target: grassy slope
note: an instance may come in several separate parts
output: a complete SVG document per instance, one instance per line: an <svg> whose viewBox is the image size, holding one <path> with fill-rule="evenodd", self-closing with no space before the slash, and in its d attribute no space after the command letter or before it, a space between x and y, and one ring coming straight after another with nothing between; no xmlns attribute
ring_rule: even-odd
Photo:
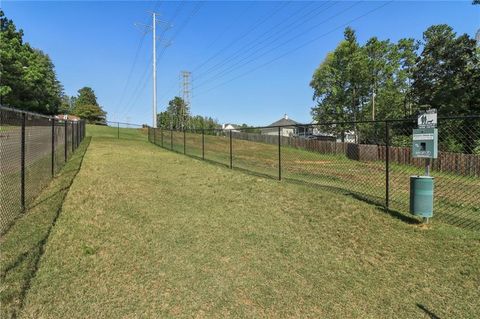
<svg viewBox="0 0 480 319"><path fill-rule="evenodd" d="M113 138L117 138L135 140L143 140L143 141L147 139L147 129L139 128L123 128L117 129L117 127L97 125L87 125L86 136L107 137Z"/></svg>
<svg viewBox="0 0 480 319"><path fill-rule="evenodd" d="M29 287L30 281L34 275L50 231L59 213L68 189L80 167L83 156L88 146L89 139L86 139L59 173L31 204L28 213L19 218L0 240L0 249L1 253L0 264L1 287L0 292L0 317L5 318L15 316L22 304L24 295Z"/></svg>
<svg viewBox="0 0 480 319"><path fill-rule="evenodd" d="M480 234L440 224L424 228L394 218L375 207L347 197L304 186L255 177L165 151L145 142L94 137L49 240L37 274L28 293L23 318L46 318L245 317L265 317L410 318L427 317L428 310L440 317L473 318L480 312L478 281L480 277Z"/></svg>
<svg viewBox="0 0 480 319"><path fill-rule="evenodd" d="M339 155L322 154L288 147L282 147L282 174L284 178L323 186L348 192L354 192L366 198L383 204L385 200L385 163L381 161L355 161ZM468 177L440 172L433 172L435 179L435 217L452 224L467 228L480 230L480 198L474 190L480 188L480 178L472 176ZM239 140L233 140L233 167L245 169L274 177L278 177L278 149L276 145ZM405 165L390 164L390 207L408 213L409 195L409 176L423 174L423 169ZM223 137L211 136L205 135L205 158L228 165L229 161L229 138ZM187 154L199 157L201 153L201 135L186 133L186 150ZM173 132L173 150L183 153L183 132ZM170 134L166 132L164 138L164 147L170 148ZM161 137L158 133L157 144L161 145Z"/></svg>

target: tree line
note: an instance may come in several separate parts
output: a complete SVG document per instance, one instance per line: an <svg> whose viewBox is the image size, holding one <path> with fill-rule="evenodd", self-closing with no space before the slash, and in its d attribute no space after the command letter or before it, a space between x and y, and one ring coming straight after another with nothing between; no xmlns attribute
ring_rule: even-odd
<svg viewBox="0 0 480 319"><path fill-rule="evenodd" d="M480 114L480 50L476 41L467 34L457 35L450 26L443 24L429 27L424 33L421 40L406 38L394 42L373 37L363 44L358 43L355 31L348 26L344 32L344 38L333 51L329 53L314 73L310 85L313 89L315 105L310 111L315 122L337 122L412 118L422 110L436 108L440 116L456 116ZM470 121L463 121L461 127L466 132L474 132L477 136L445 136L441 138L451 140L451 150L470 152L475 146L470 142L460 141L467 139L480 139L480 127ZM360 142L371 140L378 136L378 129L373 125L352 124L347 127L354 131ZM342 125L331 125L328 129L338 134L348 129ZM404 129L404 135L412 132ZM409 143L405 137L404 142Z"/></svg>
<svg viewBox="0 0 480 319"><path fill-rule="evenodd" d="M220 126L217 120L210 117L190 114L190 106L180 97L177 96L170 100L166 109L167 110L157 114L157 126L164 129L183 130L196 130L201 129L210 130L219 128Z"/></svg>
<svg viewBox="0 0 480 319"><path fill-rule="evenodd" d="M441 115L462 115L480 113L480 52L475 40L466 34L458 36L449 25L436 25L428 28L423 34L423 40L417 41L411 38L401 39L396 43L372 37L363 45L359 44L354 29L345 28L344 38L332 52L328 53L325 59L315 71L310 85L313 89L316 105L311 109L314 120L321 122L367 120L409 117L426 108L436 108Z"/></svg>
<svg viewBox="0 0 480 319"><path fill-rule="evenodd" d="M105 122L106 113L100 106L92 89L88 87L81 88L77 97L70 97L65 94L63 86L57 78L54 65L49 56L40 50L32 47L29 43L24 42L23 38L24 34L23 30L17 29L13 21L5 16L4 12L0 9L0 105L16 108L47 115L62 114L73 114L92 122Z"/></svg>

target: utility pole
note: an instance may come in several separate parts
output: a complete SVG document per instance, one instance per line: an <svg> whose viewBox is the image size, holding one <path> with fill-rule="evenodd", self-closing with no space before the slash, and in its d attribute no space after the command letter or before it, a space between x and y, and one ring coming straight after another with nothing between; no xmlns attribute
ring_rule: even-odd
<svg viewBox="0 0 480 319"><path fill-rule="evenodd" d="M155 129L157 126L157 75L156 58L156 46L157 42L156 27L159 22L165 25L165 30L172 26L164 21L158 19L157 17L159 14L155 12L151 12L152 16L152 25L147 25L139 23L134 24L138 27L142 27L145 33L152 29L152 62L153 92L152 111L153 115L152 124ZM170 45L170 43L164 43L165 47Z"/></svg>
<svg viewBox="0 0 480 319"><path fill-rule="evenodd" d="M184 102L184 107L182 111L182 129L184 128L185 124L185 116L186 118L185 110L190 107L191 89L191 72L189 71L181 71L182 89L182 98Z"/></svg>
<svg viewBox="0 0 480 319"><path fill-rule="evenodd" d="M157 126L157 98L156 93L157 95L156 74L157 69L156 66L156 24L157 22L156 17L156 13L152 11L152 30L153 38L152 36L153 46L152 44L153 50L153 127L156 128Z"/></svg>

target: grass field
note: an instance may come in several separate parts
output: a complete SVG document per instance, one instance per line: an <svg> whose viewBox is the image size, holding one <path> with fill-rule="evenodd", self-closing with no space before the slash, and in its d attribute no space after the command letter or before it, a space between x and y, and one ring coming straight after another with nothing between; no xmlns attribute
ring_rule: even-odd
<svg viewBox="0 0 480 319"><path fill-rule="evenodd" d="M371 201L385 204L385 163L381 161L355 161L341 155L322 154L284 146L281 151L283 178L324 187L345 193L350 192ZM435 217L451 224L472 229L480 230L480 197L475 190L480 189L480 178L455 175L451 173L433 172L435 179ZM233 167L242 169L278 178L278 146L269 144L233 139ZM409 209L409 176L414 175L423 175L423 169L406 165L390 164L390 207L403 213L407 213ZM205 135L205 159L224 164L228 166L230 159L229 138L222 136ZM202 143L200 134L187 133L185 137L187 154L199 157L203 156L201 148ZM182 153L184 140L183 132L173 132L173 146L170 142L170 132L166 132L163 141L164 147ZM156 136L156 143L161 145L161 136Z"/></svg>
<svg viewBox="0 0 480 319"><path fill-rule="evenodd" d="M306 186L257 177L166 151L145 141L98 137L91 131L93 136L81 168L70 189L48 240L36 274L26 295L20 318L216 318L233 317L424 318L475 318L480 312L478 281L480 277L480 234L440 223L424 227L406 219L395 218L376 207L350 197Z"/></svg>
<svg viewBox="0 0 480 319"><path fill-rule="evenodd" d="M127 139L134 140L141 140L143 141L147 139L147 129L139 128L118 128L113 126L95 125L87 125L86 132L86 136L106 137L115 138Z"/></svg>
<svg viewBox="0 0 480 319"><path fill-rule="evenodd" d="M23 304L24 298L30 286L31 280L34 276L45 247L50 232L60 212L65 197L74 178L80 167L83 156L89 143L88 139L83 142L60 172L30 205L28 212L18 219L8 231L0 240L0 276L1 280L0 299L0 318L15 318Z"/></svg>

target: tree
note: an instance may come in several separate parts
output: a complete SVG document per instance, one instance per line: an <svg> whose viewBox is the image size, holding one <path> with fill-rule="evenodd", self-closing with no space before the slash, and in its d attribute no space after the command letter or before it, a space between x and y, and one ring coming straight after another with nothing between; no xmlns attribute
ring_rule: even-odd
<svg viewBox="0 0 480 319"><path fill-rule="evenodd" d="M318 103L312 110L312 114L315 120L319 122L342 121L355 121L360 119L363 106L366 100L368 83L368 61L365 52L358 44L355 33L351 28L346 28L344 35L344 39L333 52L329 53L326 58L315 72L310 84L314 91L314 100ZM350 127L343 125L332 125L325 130L337 133L342 133L346 130L351 129L356 130L356 126Z"/></svg>
<svg viewBox="0 0 480 319"><path fill-rule="evenodd" d="M74 110L74 114L85 120L90 123L97 123L104 124L106 121L106 112L105 112L97 105L87 104L83 104L81 105L77 105Z"/></svg>
<svg viewBox="0 0 480 319"><path fill-rule="evenodd" d="M413 75L413 90L417 103L421 106L435 108L443 115L463 115L475 113L480 113L480 66L479 52L476 46L476 41L465 34L458 37L451 27L447 25L436 25L428 28L423 35L423 50L417 61Z"/></svg>
<svg viewBox="0 0 480 319"><path fill-rule="evenodd" d="M188 121L190 117L188 105L184 101L181 97L175 97L170 101L166 111L162 112L157 115L157 122L160 127L171 129L183 129L188 127Z"/></svg>
<svg viewBox="0 0 480 319"><path fill-rule="evenodd" d="M408 117L412 116L414 111L414 102L412 96L412 92L413 74L417 57L417 51L420 45L413 38L405 38L398 41L397 48L400 60L399 68L396 73L396 85L403 98L403 116Z"/></svg>
<svg viewBox="0 0 480 319"><path fill-rule="evenodd" d="M91 123L100 123L104 124L106 121L106 113L97 102L97 99L93 89L89 87L84 87L78 90L78 96L70 98L70 100L74 105L73 110L72 108L71 113L80 117L81 118L86 120Z"/></svg>
<svg viewBox="0 0 480 319"><path fill-rule="evenodd" d="M77 106L82 105L94 105L98 106L98 104L96 96L93 89L89 87L84 87L78 90L78 96L76 99L75 105Z"/></svg>
<svg viewBox="0 0 480 319"><path fill-rule="evenodd" d="M59 108L58 111L59 114L69 114L71 113L73 109L73 105L75 104L75 98L73 97L71 97L65 94L62 94L61 99L61 103Z"/></svg>
<svg viewBox="0 0 480 319"><path fill-rule="evenodd" d="M0 9L0 76L1 80L0 85L0 103L6 105L35 112L50 114L56 113L61 103L61 97L63 89L56 77L53 64L49 57L41 51L33 48L27 43L23 43L23 30L17 30L12 20L6 18L3 12Z"/></svg>

